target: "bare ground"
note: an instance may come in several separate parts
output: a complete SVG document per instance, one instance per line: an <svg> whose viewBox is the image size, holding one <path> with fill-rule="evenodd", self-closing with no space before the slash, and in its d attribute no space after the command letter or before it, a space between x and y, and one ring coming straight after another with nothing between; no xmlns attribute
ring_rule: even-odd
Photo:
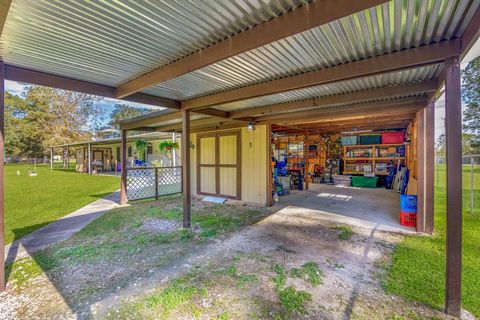
<svg viewBox="0 0 480 320"><path fill-rule="evenodd" d="M382 275L389 263L389 255L403 236L354 226L352 236L345 240L338 239L341 232L337 225L310 215L277 213L267 217L268 213L260 212L252 218L265 218L259 223L206 239L199 236L199 227L190 239L175 238L171 243L128 243L114 248L110 251L87 252L74 257L68 256L59 265L49 266L46 254L34 262L43 267L38 276L16 277L9 285L9 290L0 296L0 311L3 319L104 319L321 319L444 319L446 315L428 307L385 294L381 285ZM77 236L51 249L56 251L73 247L78 241L88 241L100 248L105 243L120 243L122 238L131 238L132 231L138 238L146 232L172 231L172 223L151 215L141 215L142 211L160 205L164 211L176 207L178 199L173 198L158 202L139 204L136 208L138 220L128 222L137 226L135 231L122 226L115 231L116 237L111 242L108 236L89 239L87 235ZM281 291L292 286L296 292L305 292L311 297L304 302L305 309L295 308L289 312L289 301L280 301ZM308 262L318 266L321 283L315 285L294 275L294 271ZM229 216L257 209L235 206L222 206L220 210ZM274 266L281 266L285 271L285 282L280 287L275 285L277 277ZM196 201L194 212L218 210L218 206L205 205ZM103 253L112 254L109 258L94 256Z"/></svg>

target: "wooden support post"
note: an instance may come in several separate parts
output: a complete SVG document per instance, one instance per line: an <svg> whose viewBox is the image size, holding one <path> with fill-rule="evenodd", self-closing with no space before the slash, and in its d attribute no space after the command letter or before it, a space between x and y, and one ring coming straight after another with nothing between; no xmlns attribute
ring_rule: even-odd
<svg viewBox="0 0 480 320"><path fill-rule="evenodd" d="M452 316L460 317L461 313L461 280L462 258L462 121L461 98L460 62L458 56L445 60L445 109L446 135L447 183L446 233L446 296L445 301L446 309L446 313Z"/></svg>
<svg viewBox="0 0 480 320"><path fill-rule="evenodd" d="M183 202L183 228L190 228L191 224L191 187L190 158L190 110L182 110L182 126L181 147L182 169L182 180Z"/></svg>
<svg viewBox="0 0 480 320"><path fill-rule="evenodd" d="M128 200L127 195L127 130L122 130L121 135L121 179L120 204L123 205L127 204Z"/></svg>
<svg viewBox="0 0 480 320"><path fill-rule="evenodd" d="M272 141L271 132L271 124L267 124L266 137L266 146L267 148L266 153L267 159L266 163L267 167L267 185L266 202L266 206L268 207L272 206L273 203L272 194L273 177L272 176L273 172L272 167L272 150L271 145Z"/></svg>
<svg viewBox="0 0 480 320"><path fill-rule="evenodd" d="M5 79L4 66L3 61L0 60L0 250L0 291L4 291L6 284L5 273L4 236L4 189L5 185L4 180L4 151L5 153L4 144L4 124L5 116L4 118L5 104Z"/></svg>
<svg viewBox="0 0 480 320"><path fill-rule="evenodd" d="M417 161L417 171L416 178L418 183L417 188L417 232L423 233L425 229L425 214L424 210L425 194L425 151L425 109L423 108L418 111L416 115L417 123L417 143L416 147Z"/></svg>
<svg viewBox="0 0 480 320"><path fill-rule="evenodd" d="M305 181L305 189L308 190L309 186L309 182L308 169L309 165L308 154L308 149L309 151L308 145L309 133L307 130L304 135L304 163L305 171L304 169Z"/></svg>
<svg viewBox="0 0 480 320"><path fill-rule="evenodd" d="M87 147L88 151L87 150L88 154L88 173L91 174L92 174L92 169L91 164L92 166L92 154L91 145L92 144L88 143L88 149Z"/></svg>
<svg viewBox="0 0 480 320"><path fill-rule="evenodd" d="M425 226L424 233L433 234L434 222L434 179L435 157L435 104L431 101L425 110L425 164L424 205Z"/></svg>
<svg viewBox="0 0 480 320"><path fill-rule="evenodd" d="M173 148L172 153L172 165L175 166L176 166L176 148ZM172 134L172 142L176 143L176 134L174 131Z"/></svg>

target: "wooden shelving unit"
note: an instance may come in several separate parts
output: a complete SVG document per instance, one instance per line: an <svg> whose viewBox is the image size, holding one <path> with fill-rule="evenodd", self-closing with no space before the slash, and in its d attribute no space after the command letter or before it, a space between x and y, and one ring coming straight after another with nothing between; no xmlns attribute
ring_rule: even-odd
<svg viewBox="0 0 480 320"><path fill-rule="evenodd" d="M403 144L377 144L375 145L359 145L343 146L343 157L345 170L342 172L345 174L357 174L372 173L376 175L388 175L388 173L383 171L377 171L376 163L384 163L390 161L396 162L401 161L405 162L407 157L393 156L391 157L379 156L376 155L379 154L378 149L392 148L396 148L405 145ZM348 162L357 162L357 168L363 164L358 161L364 161L363 166L371 166L371 171L362 171L356 170L354 171L346 169L349 167ZM349 151L353 149L369 149L368 153L367 151L368 156L362 157L361 156L349 157L348 155L352 153Z"/></svg>

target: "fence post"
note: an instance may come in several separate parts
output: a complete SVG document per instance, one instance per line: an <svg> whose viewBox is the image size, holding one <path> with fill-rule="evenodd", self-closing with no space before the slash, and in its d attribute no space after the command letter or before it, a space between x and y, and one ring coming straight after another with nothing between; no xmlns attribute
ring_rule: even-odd
<svg viewBox="0 0 480 320"><path fill-rule="evenodd" d="M474 158L475 157L471 156L470 161L471 166L470 167L470 210L471 214L473 214L474 206Z"/></svg>
<svg viewBox="0 0 480 320"><path fill-rule="evenodd" d="M158 169L159 169L158 167L154 167L155 169L155 197L158 201Z"/></svg>

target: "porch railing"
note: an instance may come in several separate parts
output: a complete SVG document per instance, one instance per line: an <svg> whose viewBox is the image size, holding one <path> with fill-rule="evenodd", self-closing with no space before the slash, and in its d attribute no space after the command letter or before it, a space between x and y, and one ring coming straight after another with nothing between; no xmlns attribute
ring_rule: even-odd
<svg viewBox="0 0 480 320"><path fill-rule="evenodd" d="M127 167L127 198L130 200L136 200L150 198L158 198L159 196L173 194L182 192L182 166L173 166L171 167Z"/></svg>

